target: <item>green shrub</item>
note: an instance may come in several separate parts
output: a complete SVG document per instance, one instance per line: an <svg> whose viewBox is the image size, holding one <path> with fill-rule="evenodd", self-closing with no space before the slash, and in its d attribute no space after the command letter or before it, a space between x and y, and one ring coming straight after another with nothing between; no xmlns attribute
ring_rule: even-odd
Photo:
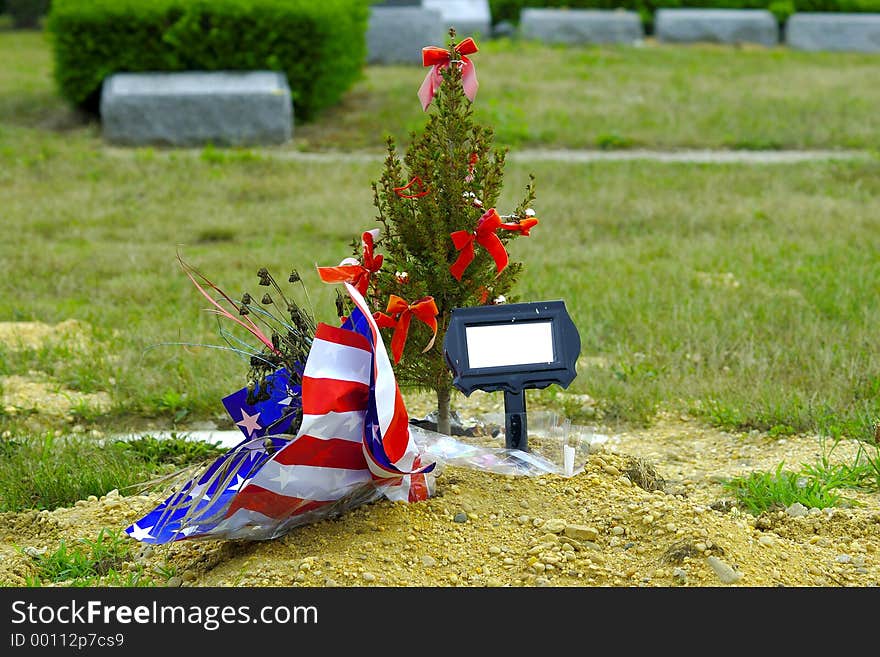
<svg viewBox="0 0 880 657"><path fill-rule="evenodd" d="M290 85L297 119L307 119L336 102L360 76L366 56L366 30L369 0L156 0L54 0L47 24L54 50L56 82L63 98L88 111L98 112L101 84L106 76L118 72L205 70L272 70L285 72Z"/></svg>
<svg viewBox="0 0 880 657"><path fill-rule="evenodd" d="M39 27L40 23L40 18L44 16L48 13L50 6L50 0L6 0L6 9L11 16L13 28L18 29L35 29ZM0 14L3 10L3 2L0 0Z"/></svg>
<svg viewBox="0 0 880 657"><path fill-rule="evenodd" d="M880 12L880 0L489 0L493 23L503 20L518 22L521 10L526 7L559 7L601 9L610 9L621 8L638 12L647 26L652 26L654 12L658 9L691 7L695 8L738 9L768 9L782 22L795 12Z"/></svg>

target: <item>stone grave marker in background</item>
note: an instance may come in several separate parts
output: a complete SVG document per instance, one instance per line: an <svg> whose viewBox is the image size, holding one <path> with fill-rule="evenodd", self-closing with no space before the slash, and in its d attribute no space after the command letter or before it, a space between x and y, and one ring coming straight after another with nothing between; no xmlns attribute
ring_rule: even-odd
<svg viewBox="0 0 880 657"><path fill-rule="evenodd" d="M880 13L796 13L788 19L785 29L787 44L794 49L813 51L835 51L880 52Z"/></svg>
<svg viewBox="0 0 880 657"><path fill-rule="evenodd" d="M777 45L779 41L779 29L777 21L771 12L764 10L686 9L659 9L655 15L655 35L659 41L682 43L709 42L722 43L757 43L768 47Z"/></svg>
<svg viewBox="0 0 880 657"><path fill-rule="evenodd" d="M422 47L430 45L444 46L446 42L446 29L442 14L439 10L426 8L417 0L386 0L385 4L375 4L371 6L367 34L367 64L422 64Z"/></svg>
<svg viewBox="0 0 880 657"><path fill-rule="evenodd" d="M459 40L469 36L475 36L484 39L490 37L492 24L490 8L488 0L422 0L422 4L425 8L439 10L443 16L444 26L447 31L450 27L454 27ZM445 45L445 42L433 45Z"/></svg>
<svg viewBox="0 0 880 657"><path fill-rule="evenodd" d="M194 146L208 144L239 146L281 144L293 137L293 105L286 75L270 71L230 72L185 71L156 73L119 73L106 77L102 87L100 110L103 136L108 142L127 145L148 145Z"/></svg>
<svg viewBox="0 0 880 657"><path fill-rule="evenodd" d="M620 10L552 9L540 9L526 8L521 11L520 28L523 38L540 40L547 43L588 44L619 43L633 43L643 39L644 33L640 16L635 12Z"/></svg>

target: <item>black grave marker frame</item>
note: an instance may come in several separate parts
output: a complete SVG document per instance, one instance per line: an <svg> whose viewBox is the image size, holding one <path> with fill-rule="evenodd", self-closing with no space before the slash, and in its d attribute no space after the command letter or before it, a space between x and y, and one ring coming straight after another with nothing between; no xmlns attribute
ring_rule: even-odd
<svg viewBox="0 0 880 657"><path fill-rule="evenodd" d="M453 375L453 385L467 396L477 389L485 391L503 391L505 395L506 444L508 448L528 451L527 436L527 422L524 391L529 388L540 389L556 383L566 389L576 375L576 362L580 352L580 336L562 300L468 307L453 309L443 346L446 362ZM469 347L487 346L487 339L495 338L488 355L482 353L471 353Z"/></svg>

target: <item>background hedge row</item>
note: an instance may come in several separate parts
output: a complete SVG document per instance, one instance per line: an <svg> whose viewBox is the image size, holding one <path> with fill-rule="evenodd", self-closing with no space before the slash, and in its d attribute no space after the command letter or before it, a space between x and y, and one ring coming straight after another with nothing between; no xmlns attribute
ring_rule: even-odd
<svg viewBox="0 0 880 657"><path fill-rule="evenodd" d="M653 24L653 14L657 9L691 7L695 8L736 9L768 9L782 22L795 12L880 12L880 0L489 0L493 23L503 20L518 22L521 9L527 7L562 7L596 9L609 9L622 8L638 12L645 24Z"/></svg>
<svg viewBox="0 0 880 657"><path fill-rule="evenodd" d="M123 72L202 70L283 70L289 80L297 119L307 119L336 102L361 75L366 55L366 34L369 0L54 0L46 25L53 45L56 81L62 96L78 107L97 113L102 82L110 73Z"/></svg>

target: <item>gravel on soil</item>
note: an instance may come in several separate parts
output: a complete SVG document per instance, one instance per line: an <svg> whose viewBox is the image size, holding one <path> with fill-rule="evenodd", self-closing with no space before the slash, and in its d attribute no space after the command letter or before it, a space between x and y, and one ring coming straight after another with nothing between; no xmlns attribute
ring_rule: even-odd
<svg viewBox="0 0 880 657"><path fill-rule="evenodd" d="M170 586L498 586L663 587L876 586L880 580L880 494L846 491L852 502L848 508L779 510L751 517L724 495L723 479L757 470L773 470L781 460L791 467L816 461L826 446L817 436L800 435L777 438L756 433L736 434L705 427L684 416L660 415L651 428L611 435L587 457L584 469L575 476L514 477L447 465L438 476L436 496L415 504L381 501L360 507L339 518L299 527L279 539L258 542L199 540L152 547L134 544L131 558L121 569L145 567ZM0 514L0 585L22 586L34 573L37 556L79 539L94 539L102 528L123 529L165 498L164 492L127 496L114 492L80 501L68 508ZM463 418L498 411L499 396L476 394L454 400ZM431 407L431 399L411 395L406 401L411 417L422 417ZM832 461L850 462L857 444L843 441L833 450Z"/></svg>

